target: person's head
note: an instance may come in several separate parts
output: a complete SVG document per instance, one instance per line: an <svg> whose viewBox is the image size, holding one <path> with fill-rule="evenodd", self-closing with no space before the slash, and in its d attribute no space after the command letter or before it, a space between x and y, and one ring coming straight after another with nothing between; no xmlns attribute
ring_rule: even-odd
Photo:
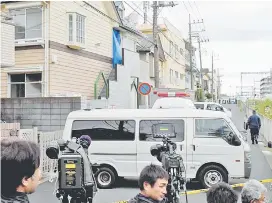
<svg viewBox="0 0 272 203"><path fill-rule="evenodd" d="M166 190L168 182L169 175L168 174L161 166L151 164L151 165L145 167L141 172L139 179L139 186L142 193L146 196L154 200L162 200L165 196L167 192Z"/></svg>
<svg viewBox="0 0 272 203"><path fill-rule="evenodd" d="M256 114L256 110L254 110L252 112L254 116Z"/></svg>
<svg viewBox="0 0 272 203"><path fill-rule="evenodd" d="M223 182L222 182L213 186L208 190L207 195L207 203L237 203L238 201L238 197L237 193L233 190L231 186Z"/></svg>
<svg viewBox="0 0 272 203"><path fill-rule="evenodd" d="M265 201L265 194L267 191L266 187L258 181L253 179L251 180L250 180L246 183L245 184L243 188L241 193L241 197L242 203L264 203Z"/></svg>
<svg viewBox="0 0 272 203"><path fill-rule="evenodd" d="M1 194L5 196L13 195L17 192L28 193L26 194L33 193L38 185L41 177L41 172L39 168L40 164L40 152L39 147L36 143L20 139L16 137L11 138L5 138L0 141L1 143Z"/></svg>

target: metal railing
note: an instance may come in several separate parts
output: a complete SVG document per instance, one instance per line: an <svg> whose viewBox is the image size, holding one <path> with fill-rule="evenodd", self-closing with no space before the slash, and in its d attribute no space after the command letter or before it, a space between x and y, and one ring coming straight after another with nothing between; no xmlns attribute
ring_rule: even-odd
<svg viewBox="0 0 272 203"><path fill-rule="evenodd" d="M100 80L101 76L103 79L104 85L106 88L106 98L110 97L109 96L109 85L105 77L103 72L101 71L100 71L95 81L94 86L94 99L97 99L98 97L98 90L97 90ZM103 86L102 87L103 89Z"/></svg>

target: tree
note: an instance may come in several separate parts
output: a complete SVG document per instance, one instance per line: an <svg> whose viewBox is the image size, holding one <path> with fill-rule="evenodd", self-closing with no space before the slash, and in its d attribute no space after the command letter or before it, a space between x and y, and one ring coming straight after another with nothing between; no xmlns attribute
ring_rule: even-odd
<svg viewBox="0 0 272 203"><path fill-rule="evenodd" d="M206 93L205 96L207 99L212 99L212 94L210 93Z"/></svg>
<svg viewBox="0 0 272 203"><path fill-rule="evenodd" d="M203 92L202 88L198 88L195 93L195 100L198 102L203 102L204 100L203 96Z"/></svg>

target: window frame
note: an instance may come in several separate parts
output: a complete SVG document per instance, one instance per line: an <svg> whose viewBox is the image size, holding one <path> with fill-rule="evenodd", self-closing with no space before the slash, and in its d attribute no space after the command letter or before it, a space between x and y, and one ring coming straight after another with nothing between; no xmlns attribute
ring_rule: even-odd
<svg viewBox="0 0 272 203"><path fill-rule="evenodd" d="M159 140L141 140L140 133L141 135L141 122L144 121L167 121L165 122L170 121L177 121L183 123L183 130L182 139L180 140L175 140L179 137L174 138L170 138L175 142L184 142L186 139L186 119L184 118L146 118L142 119L139 119L138 122L138 131L139 129L138 134L139 134L138 139L139 142L144 142L148 143L153 142L162 142L162 138L154 138L157 139L161 139Z"/></svg>
<svg viewBox="0 0 272 203"><path fill-rule="evenodd" d="M86 45L87 36L86 27L87 29L86 23L87 25L86 21L87 17L86 16L76 12L67 12L67 19L68 32L67 36L68 40L69 43L73 43L77 44ZM81 28L83 29L81 30L84 35L85 36L77 36L78 32L77 31L77 21L78 17L82 19L84 24ZM70 38L70 15L72 15L72 41ZM77 41L78 37L82 37L82 43L81 41Z"/></svg>
<svg viewBox="0 0 272 203"><path fill-rule="evenodd" d="M24 10L24 26L25 30L24 32L25 36L24 39L16 39L16 37L14 38L15 42L19 42L33 40L39 40L44 39L44 11L42 7L43 6L29 6L31 7L26 7L10 9L10 12L18 10ZM31 38L26 38L26 34L27 28L26 29L27 21L27 9L36 9L34 8L39 8L41 11L42 18L41 19L41 37ZM15 30L15 37L16 35L16 29ZM15 26L16 27L16 23Z"/></svg>
<svg viewBox="0 0 272 203"><path fill-rule="evenodd" d="M214 135L197 135L196 128L196 121L199 120L223 120L228 128L232 131L231 132L237 136L234 130L233 129L225 119L221 118L194 118L194 138L217 138L222 139L224 138Z"/></svg>
<svg viewBox="0 0 272 203"><path fill-rule="evenodd" d="M89 120L73 120L71 127L71 137L73 137L73 126L75 121L100 121L98 122L105 121L133 121L134 123L134 136L133 140L96 140L92 139L92 141L107 142L116 142L120 141L125 142L132 142L136 141L136 134L137 124L136 120L132 119L110 119L104 120L106 119L97 120L99 119L93 120L87 119Z"/></svg>
<svg viewBox="0 0 272 203"><path fill-rule="evenodd" d="M27 91L26 84L41 84L41 93L40 97L42 97L44 92L43 93L44 89L43 83L44 84L43 80L43 76L42 72L31 72L27 73L9 73L8 76L8 89L9 89L8 93L9 98L36 98L34 97L29 97L25 96L27 95L26 93ZM24 84L25 86L24 97L12 97L12 85L16 85L17 84ZM31 75L33 74L41 74L41 79L40 81L28 82L27 81L27 75ZM12 82L11 80L11 76L13 75L24 75L25 80L23 81L25 82Z"/></svg>
<svg viewBox="0 0 272 203"><path fill-rule="evenodd" d="M177 60L179 57L179 49L178 44L176 44L174 45L175 49L175 56Z"/></svg>

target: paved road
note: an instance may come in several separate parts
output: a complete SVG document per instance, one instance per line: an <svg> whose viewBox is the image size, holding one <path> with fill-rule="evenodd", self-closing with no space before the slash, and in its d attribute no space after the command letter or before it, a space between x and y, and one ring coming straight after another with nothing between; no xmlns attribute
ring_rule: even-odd
<svg viewBox="0 0 272 203"><path fill-rule="evenodd" d="M137 185L137 181L130 180L126 180L121 183L115 188L106 190L100 190L98 194L96 195L94 203L111 203L116 201L125 200L130 198L134 196L138 193ZM252 170L251 177L252 178L259 180L270 178L272 178L272 171L262 151L262 147L260 143L260 145L252 145L252 160L253 166ZM32 203L57 203L57 200L53 194L54 188L54 183L47 182L43 184L38 188L37 192L31 195L30 199ZM243 130L243 115L235 105L230 105L225 107L232 108L233 120L239 130ZM188 198L190 203L194 203L205 202L205 194L198 194L196 195L190 195ZM199 184L191 184L188 186L189 190L200 189ZM231 183L236 183L245 182L245 180L231 180ZM272 191L270 190L268 194L269 197L272 197ZM182 202L185 202L184 197L182 197ZM269 155L272 160L272 153ZM237 191L240 192L240 190L238 187ZM267 188L270 184L266 184Z"/></svg>

